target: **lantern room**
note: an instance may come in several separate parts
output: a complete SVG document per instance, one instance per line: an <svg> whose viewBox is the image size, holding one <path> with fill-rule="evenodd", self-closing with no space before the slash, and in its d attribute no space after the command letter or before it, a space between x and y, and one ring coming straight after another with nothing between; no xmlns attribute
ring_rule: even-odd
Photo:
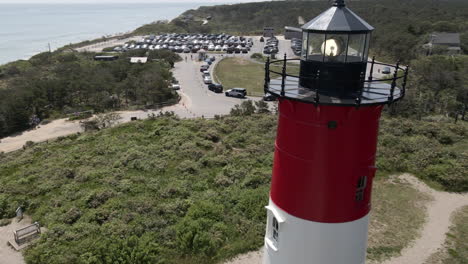
<svg viewBox="0 0 468 264"><path fill-rule="evenodd" d="M374 28L346 7L343 0L335 2L333 6L303 26L303 40L301 64L301 75L300 84L305 87L312 88L326 87L326 89L320 89L326 94L345 97L350 95L354 91L359 90L359 82L353 81L362 78L360 74L365 74L368 56L370 36ZM314 78L319 72L322 76L319 84Z"/></svg>
<svg viewBox="0 0 468 264"><path fill-rule="evenodd" d="M406 84L407 67L401 67L399 63L393 65L381 63L368 59L370 46L371 34L374 28L348 8L346 6L343 0L335 0L333 6L310 21L302 27L302 51L300 59L287 59L276 61L268 61L266 65L265 92L292 99L313 103L338 105L385 104L395 102L403 97ZM289 73L288 69L295 65L300 64L299 76ZM385 76L378 71L384 68L391 69L391 74ZM271 70L272 65L276 68L282 63L283 72ZM271 73L275 76L282 76L273 80Z"/></svg>

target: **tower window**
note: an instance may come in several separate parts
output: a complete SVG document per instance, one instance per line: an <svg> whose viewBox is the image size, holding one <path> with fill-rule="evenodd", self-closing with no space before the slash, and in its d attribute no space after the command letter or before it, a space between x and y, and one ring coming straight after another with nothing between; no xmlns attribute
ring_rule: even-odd
<svg viewBox="0 0 468 264"><path fill-rule="evenodd" d="M367 176L363 176L359 178L357 185L357 189L355 199L357 201L363 201L364 199L364 195L365 189L367 186Z"/></svg>
<svg viewBox="0 0 468 264"><path fill-rule="evenodd" d="M275 218L277 217L273 217L272 224L272 236L273 240L277 243L279 242L279 224L277 219Z"/></svg>

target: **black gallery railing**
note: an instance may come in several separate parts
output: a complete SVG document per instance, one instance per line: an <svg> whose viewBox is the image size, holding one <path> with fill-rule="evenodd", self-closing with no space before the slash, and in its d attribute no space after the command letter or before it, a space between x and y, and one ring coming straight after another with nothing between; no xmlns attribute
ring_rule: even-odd
<svg viewBox="0 0 468 264"><path fill-rule="evenodd" d="M358 107L362 104L391 104L401 99L405 96L409 69L409 66L401 66L399 62L395 65L388 64L375 61L375 57L369 62L370 66L370 71L361 73L359 80L333 80L333 82L348 83L358 83L359 90L353 93L354 98L350 100L346 100L347 103L342 103L343 101L332 103L320 99L325 95L320 87L321 81L326 80L318 71L312 76L301 76L288 73L288 70L293 67L299 68L300 59L287 59L285 54L284 59L271 61L268 57L265 66L265 83L264 87L265 93L269 93L281 98L285 98L302 101L315 104L348 104L351 100L353 105ZM300 92L289 90L288 89L293 81L298 87L300 80L314 81L316 84L314 88L307 88L301 87L295 89L299 89L311 91L307 96L301 97ZM385 78L377 78L375 72L376 65L386 67L389 73L384 76L380 71L379 75ZM363 94L369 95L371 92L374 98L371 100ZM274 81L272 83L272 75L276 75ZM313 93L313 99L309 96ZM392 77L386 78L390 75ZM380 95L380 98L376 95Z"/></svg>

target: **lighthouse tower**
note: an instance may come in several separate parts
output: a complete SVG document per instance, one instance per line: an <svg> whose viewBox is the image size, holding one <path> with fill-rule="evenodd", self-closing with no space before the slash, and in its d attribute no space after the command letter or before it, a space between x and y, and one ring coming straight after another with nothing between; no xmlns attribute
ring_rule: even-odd
<svg viewBox="0 0 468 264"><path fill-rule="evenodd" d="M374 59L367 61L371 32L375 29L346 7L344 1L336 0L332 7L303 26L303 51L300 59L266 61L265 91L279 98L279 120L275 150L270 200L267 210L267 226L265 240L264 264L365 264L372 184L376 170L375 162L379 120L383 106L396 102L404 97L408 67L378 63ZM389 76L380 75L379 68L390 67L392 72ZM300 65L299 77L290 73ZM282 66L282 71L274 70Z"/></svg>

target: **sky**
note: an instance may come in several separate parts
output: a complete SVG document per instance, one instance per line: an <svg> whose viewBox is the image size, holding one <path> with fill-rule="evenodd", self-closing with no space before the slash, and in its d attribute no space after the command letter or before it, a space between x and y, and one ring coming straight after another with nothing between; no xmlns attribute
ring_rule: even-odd
<svg viewBox="0 0 468 264"><path fill-rule="evenodd" d="M236 3L245 2L253 2L266 1L264 0L98 0L100 1L94 0L0 0L0 4L5 3L63 3L61 4L70 3L100 3L98 4L107 3L148 3L169 2L173 3L175 2L179 3L190 2L210 2L215 3L220 2L232 2Z"/></svg>

